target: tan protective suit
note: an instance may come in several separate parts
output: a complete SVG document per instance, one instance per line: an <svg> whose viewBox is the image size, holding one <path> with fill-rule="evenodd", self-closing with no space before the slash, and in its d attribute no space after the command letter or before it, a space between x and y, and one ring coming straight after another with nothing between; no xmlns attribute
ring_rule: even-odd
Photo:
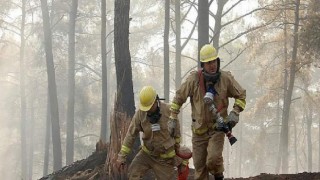
<svg viewBox="0 0 320 180"><path fill-rule="evenodd" d="M136 111L136 112L131 122L120 152L119 154L126 155L130 152L136 137L139 137L139 132L143 132L142 140L143 144L141 149L135 157L131 163L129 170L129 179L131 180L140 179L149 169L153 170L156 177L159 180L164 179L162 180L174 179L175 176L174 171L174 157L176 156L175 149L175 145L179 145L180 141L180 127L178 122L177 126L177 130L175 134L175 138L171 137L167 127L167 123L169 119L170 113L170 105L160 102L160 109L161 117L158 122L160 125L160 131L152 131L150 122L146 112L140 110Z"/></svg>
<svg viewBox="0 0 320 180"><path fill-rule="evenodd" d="M216 121L216 117L209 109L208 105L204 103L203 98L205 94L204 88L200 86L202 77L196 70L190 74L186 80L177 91L172 103L179 108L184 104L189 96L190 98L192 113L192 128L193 134L192 138L193 152L193 160L195 168L195 179L204 180L208 179L209 172L214 175L222 174L224 170L222 153L224 142L224 133L215 129ZM243 110L245 105L246 92L233 77L230 72L220 71L221 73L220 79L214 86L214 87L218 94L214 98L214 102L217 108L222 107L224 108L219 112L222 117L226 118L228 114L227 110L229 103L228 98L232 97L236 99L234 106L234 111L239 112Z"/></svg>

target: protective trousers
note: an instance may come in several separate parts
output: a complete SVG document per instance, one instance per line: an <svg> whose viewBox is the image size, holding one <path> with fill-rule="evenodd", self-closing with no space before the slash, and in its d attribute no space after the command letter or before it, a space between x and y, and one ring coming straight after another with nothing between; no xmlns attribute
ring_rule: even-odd
<svg viewBox="0 0 320 180"><path fill-rule="evenodd" d="M219 131L215 131L209 128L208 132L205 133L201 135L196 135L198 134L193 133L192 141L193 153L193 159L195 168L195 172L194 179L197 180L208 180L209 178L209 172L214 175L222 174L224 170L222 153L224 144L224 139L225 135L223 132Z"/></svg>
<svg viewBox="0 0 320 180"><path fill-rule="evenodd" d="M163 159L159 157L154 157L148 154L142 150L140 150L133 160L129 168L129 180L139 180L146 174L148 170L152 169L154 173L157 180L168 180L175 179L174 162L174 158L167 159Z"/></svg>

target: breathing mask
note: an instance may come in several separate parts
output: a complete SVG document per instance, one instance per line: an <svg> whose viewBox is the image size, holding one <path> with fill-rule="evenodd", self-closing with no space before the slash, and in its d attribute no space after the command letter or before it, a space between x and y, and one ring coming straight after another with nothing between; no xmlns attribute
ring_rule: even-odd
<svg viewBox="0 0 320 180"><path fill-rule="evenodd" d="M158 122L161 117L161 115L159 106L158 104L156 111L151 114L147 114L147 116L149 120L152 125L151 124L152 131L159 131L160 129L160 124L159 126Z"/></svg>
<svg viewBox="0 0 320 180"><path fill-rule="evenodd" d="M214 88L214 84L211 82L207 82L206 85L206 92L204 98L204 102L207 104L212 104L213 102L214 97L217 93L215 89Z"/></svg>

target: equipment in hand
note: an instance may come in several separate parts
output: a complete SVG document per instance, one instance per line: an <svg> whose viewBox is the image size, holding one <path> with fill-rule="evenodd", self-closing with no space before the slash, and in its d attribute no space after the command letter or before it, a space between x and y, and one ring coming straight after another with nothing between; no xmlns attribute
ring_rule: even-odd
<svg viewBox="0 0 320 180"><path fill-rule="evenodd" d="M231 145L232 145L237 141L236 137L233 136L231 131L232 129L232 127L228 125L220 115L220 110L223 108L217 109L215 106L214 101L213 103L213 98L217 93L213 87L213 84L212 86L210 85L207 92L206 93L204 97L204 102L209 105L209 108L212 113L217 116L217 121L216 119L217 126L217 130L222 131L225 133Z"/></svg>
<svg viewBox="0 0 320 180"><path fill-rule="evenodd" d="M215 112L217 116L217 121L216 119L217 123L217 130L222 131L225 133L231 145L232 145L237 141L236 137L233 136L231 130L232 130L227 123L225 123L223 119L220 115L220 113L218 109L216 109L214 104L212 104L210 110L211 108L212 112Z"/></svg>
<svg viewBox="0 0 320 180"><path fill-rule="evenodd" d="M192 157L192 153L190 149L188 147L184 146L183 146L179 148L176 153L178 159L180 160L176 159L177 163L178 173L178 175L177 179L180 180L187 180L188 178L189 173L189 169L188 162L191 157Z"/></svg>

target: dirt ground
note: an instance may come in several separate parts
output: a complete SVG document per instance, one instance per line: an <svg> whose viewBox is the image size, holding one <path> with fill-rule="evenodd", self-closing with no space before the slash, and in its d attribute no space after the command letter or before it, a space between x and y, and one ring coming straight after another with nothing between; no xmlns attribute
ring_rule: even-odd
<svg viewBox="0 0 320 180"><path fill-rule="evenodd" d="M320 173L312 173L302 172L304 173L292 174L261 174L257 176L246 178L227 178L224 180L320 180Z"/></svg>
<svg viewBox="0 0 320 180"><path fill-rule="evenodd" d="M251 177L243 178L225 178L225 180L320 180L320 172L315 173L311 173L303 172L304 173L292 174L269 174L263 173L259 175ZM188 179L189 180L193 180L194 169L190 169L190 173ZM214 177L210 177L210 180L214 180Z"/></svg>

